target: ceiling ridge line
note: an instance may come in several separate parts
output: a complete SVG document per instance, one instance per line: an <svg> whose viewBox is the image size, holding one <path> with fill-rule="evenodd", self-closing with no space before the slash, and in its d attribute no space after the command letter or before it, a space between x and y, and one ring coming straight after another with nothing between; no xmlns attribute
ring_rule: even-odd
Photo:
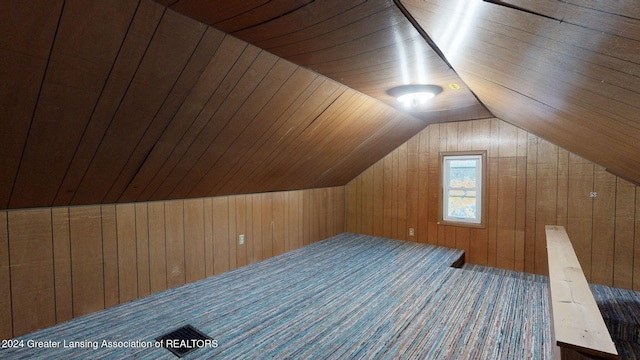
<svg viewBox="0 0 640 360"><path fill-rule="evenodd" d="M464 82L464 80L448 60L444 54L434 41L419 24L415 18L411 14L401 2L400 0L393 0L394 3L402 13L413 26L420 35L427 43L429 46L441 59L454 73L458 77ZM486 110L488 114L495 117L495 116L483 102L479 98L475 92L467 85L468 90L480 105Z"/></svg>

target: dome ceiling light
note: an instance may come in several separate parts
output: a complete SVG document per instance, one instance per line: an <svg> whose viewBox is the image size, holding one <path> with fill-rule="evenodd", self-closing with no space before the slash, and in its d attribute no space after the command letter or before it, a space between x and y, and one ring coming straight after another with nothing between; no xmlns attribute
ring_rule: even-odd
<svg viewBox="0 0 640 360"><path fill-rule="evenodd" d="M442 87L436 85L418 84L412 84L410 85L404 85L395 87L388 90L387 94L394 97L408 109L416 111L424 110L429 100L443 91Z"/></svg>

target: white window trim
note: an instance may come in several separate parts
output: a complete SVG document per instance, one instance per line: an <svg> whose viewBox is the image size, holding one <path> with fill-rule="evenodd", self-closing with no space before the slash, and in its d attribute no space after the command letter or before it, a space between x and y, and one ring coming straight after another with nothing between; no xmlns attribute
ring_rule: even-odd
<svg viewBox="0 0 640 360"><path fill-rule="evenodd" d="M441 224L478 227L484 227L485 221L485 203L484 199L486 184L486 151L472 151L470 152L448 152L440 154L441 159L441 163L440 167L441 171L440 217ZM472 219L448 216L448 194L450 190L454 189L449 186L449 164L450 160L472 160L476 161L476 217Z"/></svg>

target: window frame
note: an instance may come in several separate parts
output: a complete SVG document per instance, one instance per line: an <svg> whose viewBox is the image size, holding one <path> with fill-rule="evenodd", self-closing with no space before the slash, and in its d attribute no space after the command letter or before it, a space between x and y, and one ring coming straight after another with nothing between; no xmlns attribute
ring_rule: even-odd
<svg viewBox="0 0 640 360"><path fill-rule="evenodd" d="M438 224L480 228L486 228L487 200L486 194L487 180L487 150L479 151L463 151L439 152L440 161L439 172L440 178L439 205L439 220ZM448 158L457 158L461 159L468 158L474 158L479 160L480 168L479 172L480 176L480 185L476 188L478 203L475 210L480 213L474 220L467 220L460 218L452 218L445 216L448 197L446 195L447 188L445 185L448 179L447 168L445 162Z"/></svg>

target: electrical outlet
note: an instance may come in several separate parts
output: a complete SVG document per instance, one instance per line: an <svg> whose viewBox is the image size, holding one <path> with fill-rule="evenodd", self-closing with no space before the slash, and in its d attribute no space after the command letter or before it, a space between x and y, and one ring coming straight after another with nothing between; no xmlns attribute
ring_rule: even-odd
<svg viewBox="0 0 640 360"><path fill-rule="evenodd" d="M409 228L409 236L413 236L415 235L414 228Z"/></svg>
<svg viewBox="0 0 640 360"><path fill-rule="evenodd" d="M239 236L239 245L244 245L245 241L245 236L246 235L242 234L240 235Z"/></svg>

